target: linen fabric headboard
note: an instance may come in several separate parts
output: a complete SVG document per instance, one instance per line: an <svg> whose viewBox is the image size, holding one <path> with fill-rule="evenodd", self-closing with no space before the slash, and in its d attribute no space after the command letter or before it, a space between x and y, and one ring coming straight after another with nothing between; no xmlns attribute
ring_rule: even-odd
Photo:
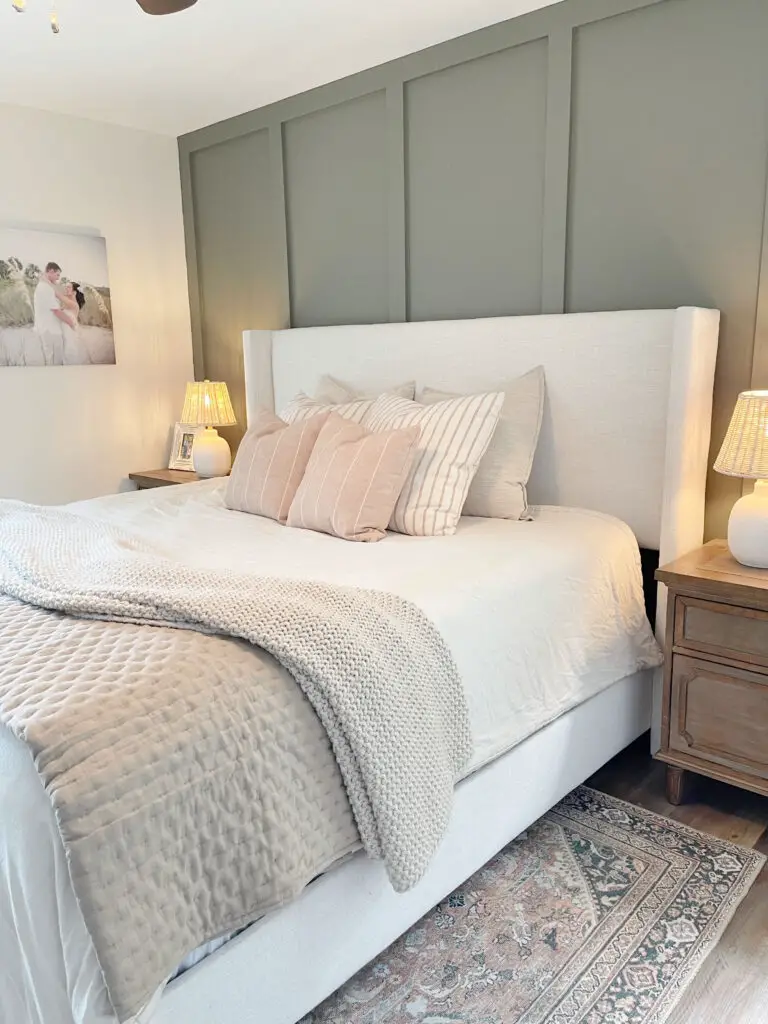
<svg viewBox="0 0 768 1024"><path fill-rule="evenodd" d="M359 389L373 393L414 378L418 385L460 392L489 390L541 363L546 371L547 396L540 440L529 487L530 502L585 507L615 515L631 525L641 546L659 550L663 562L701 543L719 312L685 307L677 310L628 311L515 317L243 332L248 415L260 405L280 411L300 389L312 395L322 374L330 374Z"/></svg>

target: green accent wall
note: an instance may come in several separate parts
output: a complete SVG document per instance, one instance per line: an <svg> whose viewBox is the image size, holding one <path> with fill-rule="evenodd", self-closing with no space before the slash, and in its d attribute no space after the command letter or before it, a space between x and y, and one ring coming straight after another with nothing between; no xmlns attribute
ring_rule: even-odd
<svg viewBox="0 0 768 1024"><path fill-rule="evenodd" d="M485 29L184 136L179 143L197 374L227 379L243 424L242 329L684 305L716 306L724 312L716 385L713 450L722 438L738 390L768 385L768 0L567 0L552 7ZM740 493L741 481L710 475L707 534L723 536L731 504Z"/></svg>

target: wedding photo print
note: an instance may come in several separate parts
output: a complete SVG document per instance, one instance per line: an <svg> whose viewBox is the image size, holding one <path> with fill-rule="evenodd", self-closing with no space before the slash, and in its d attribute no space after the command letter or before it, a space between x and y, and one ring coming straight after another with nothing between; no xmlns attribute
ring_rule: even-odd
<svg viewBox="0 0 768 1024"><path fill-rule="evenodd" d="M105 238L93 234L63 233L0 226L0 367L111 364L116 363Z"/></svg>

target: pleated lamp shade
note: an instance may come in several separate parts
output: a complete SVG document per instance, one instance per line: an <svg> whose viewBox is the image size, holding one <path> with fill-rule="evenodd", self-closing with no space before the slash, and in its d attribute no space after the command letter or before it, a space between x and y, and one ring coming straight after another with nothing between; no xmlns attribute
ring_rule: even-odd
<svg viewBox="0 0 768 1024"><path fill-rule="evenodd" d="M233 425L237 422L225 382L206 380L202 382L191 382L187 384L184 405L181 417L182 424L218 427Z"/></svg>
<svg viewBox="0 0 768 1024"><path fill-rule="evenodd" d="M768 478L768 391L746 391L739 395L724 442L714 465L715 471L728 475L760 480Z"/></svg>

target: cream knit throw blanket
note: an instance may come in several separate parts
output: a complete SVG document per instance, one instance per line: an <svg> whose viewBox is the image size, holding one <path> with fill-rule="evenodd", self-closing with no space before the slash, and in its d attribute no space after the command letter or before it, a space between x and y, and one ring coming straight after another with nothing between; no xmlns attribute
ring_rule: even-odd
<svg viewBox="0 0 768 1024"><path fill-rule="evenodd" d="M63 510L0 500L0 592L15 600L1 602L9 623L33 612L16 602L80 618L110 620L90 625L97 639L67 647L67 620L51 615L51 628L62 634L58 666L26 657L19 633L0 631L0 719L29 745L56 808L65 846L77 840L76 894L79 877L110 864L112 874L129 872L133 908L113 908L129 929L132 915L167 916L166 896L156 882L165 873L140 871L142 844L157 845L157 818L142 813L143 794L128 787L132 764L103 764L104 729L115 729L115 750L126 731L140 732L142 766L150 765L156 779L185 777L183 761L237 764L239 750L254 757L255 732L237 697L216 688L201 664L199 672L175 671L172 663L131 665L131 647L124 656L125 698L119 688L112 723L100 671L98 631L118 630L108 622L143 624L133 634L139 656L142 639L163 625L239 638L270 654L288 670L311 703L329 737L364 847L370 856L383 858L393 887L402 892L420 880L444 833L452 805L454 784L472 751L468 712L460 680L447 647L432 623L413 604L387 593L312 582L284 580L197 569L157 554L148 544L115 527ZM226 736L206 736L184 716L181 737L137 702L135 717L129 712L138 672L151 672L154 698L190 707L200 699L233 704L225 710L233 725ZM103 898L89 920L89 900L80 900L119 1018L136 1011L162 978L149 978L134 966L131 985L119 977L125 970L98 936L115 933L114 922L92 918L109 914L109 899ZM235 852L216 850L216 860L197 869L189 893L173 893L172 906L216 897L200 892L200 880L238 869ZM51 726L74 688L78 699L77 745ZM121 825L120 843L106 850L97 824L104 809ZM178 842L178 821L159 823L168 840L166 859L186 857ZM182 784L175 804L167 802L169 818L186 814ZM290 743L290 722L275 725ZM231 915L233 927L242 922L246 907ZM219 808L213 805L204 810L215 821ZM185 870L173 870L168 877L183 880ZM67 785L55 785L61 771L65 770ZM205 795L195 791L196 808Z"/></svg>

